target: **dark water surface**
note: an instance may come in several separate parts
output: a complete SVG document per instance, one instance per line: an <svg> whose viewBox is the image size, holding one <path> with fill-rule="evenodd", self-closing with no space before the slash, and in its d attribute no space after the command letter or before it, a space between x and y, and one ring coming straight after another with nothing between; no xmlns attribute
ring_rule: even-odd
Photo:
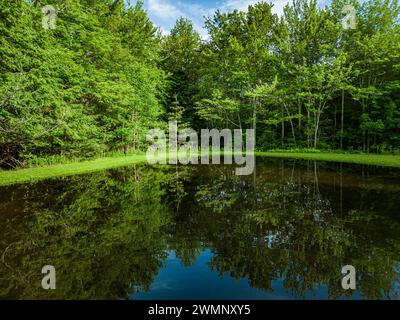
<svg viewBox="0 0 400 320"><path fill-rule="evenodd" d="M244 177L234 176L234 166L155 167L140 165L89 174L0 188L0 299L125 299L398 299L400 292L400 170L363 166L319 163L295 160L275 160L258 158L255 175ZM341 267L352 264L357 270L357 290L345 292L341 286ZM56 269L57 289L48 291L41 288L43 265L53 265Z"/></svg>

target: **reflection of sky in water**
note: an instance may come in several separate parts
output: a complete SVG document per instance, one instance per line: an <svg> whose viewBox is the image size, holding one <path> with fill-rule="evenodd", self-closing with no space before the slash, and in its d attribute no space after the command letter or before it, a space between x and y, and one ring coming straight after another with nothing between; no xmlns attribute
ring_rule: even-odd
<svg viewBox="0 0 400 320"><path fill-rule="evenodd" d="M232 300L239 299L269 300L300 299L289 292L285 291L282 280L276 280L272 282L273 291L268 292L256 288L252 288L246 279L241 279L238 281L234 278L226 274L221 278L217 271L211 271L207 264L211 261L213 254L208 248L201 253L194 264L189 267L183 267L174 252L170 252L166 265L160 272L151 286L149 292L139 292L130 298L141 300L153 299L160 300L185 300L196 299L200 300L217 299L228 299ZM326 286L319 286L314 288L314 292L307 291L305 299L328 299L328 291ZM355 293L354 298L359 300L359 295Z"/></svg>
<svg viewBox="0 0 400 320"><path fill-rule="evenodd" d="M94 174L44 181L39 183L0 188L0 252L5 252L3 261L16 269L8 268L0 262L0 298L60 299L114 299L130 297L136 299L333 299L343 292L340 286L342 266L348 264L356 266L358 280L355 298L376 299L386 299L388 294L398 300L400 291L400 232L400 170L349 165L321 164L315 177L315 167L305 162L257 159L257 177L235 177L230 166L203 166L178 168L183 175L177 177L176 168L127 167ZM42 290L32 270L42 270L41 262L50 259L59 271L61 286L49 293ZM15 270L30 277L22 287L15 275ZM178 188L186 193L176 204ZM182 253L169 252L171 247L180 249ZM304 293L304 289L309 283L316 284ZM230 270L220 277L219 270ZM143 292L143 287L150 287L150 292Z"/></svg>

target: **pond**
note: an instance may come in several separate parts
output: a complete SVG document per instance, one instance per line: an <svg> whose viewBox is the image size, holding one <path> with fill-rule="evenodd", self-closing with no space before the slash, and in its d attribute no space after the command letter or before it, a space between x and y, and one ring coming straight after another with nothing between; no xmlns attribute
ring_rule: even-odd
<svg viewBox="0 0 400 320"><path fill-rule="evenodd" d="M232 165L164 166L134 165L123 168L0 188L0 299L398 299L400 291L400 170L376 167L293 160L258 158L255 173L250 176L236 176ZM43 290L41 268L52 264L56 270L56 290ZM356 290L343 290L341 283L343 277L341 270L347 264L356 268Z"/></svg>

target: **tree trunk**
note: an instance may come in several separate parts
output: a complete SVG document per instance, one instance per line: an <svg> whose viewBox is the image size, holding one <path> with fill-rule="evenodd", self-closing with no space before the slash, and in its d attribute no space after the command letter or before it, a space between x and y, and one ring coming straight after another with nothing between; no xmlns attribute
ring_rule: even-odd
<svg viewBox="0 0 400 320"><path fill-rule="evenodd" d="M343 145L344 131L344 100L345 102L344 90L342 90L342 97L341 114L341 126L340 143L340 149L343 149Z"/></svg>
<svg viewBox="0 0 400 320"><path fill-rule="evenodd" d="M307 132L307 147L310 148L310 127L309 129L310 123L310 114L308 110L307 111L307 124L306 128Z"/></svg>
<svg viewBox="0 0 400 320"><path fill-rule="evenodd" d="M288 109L284 103L284 106L286 110L286 112L288 115L291 127L293 139L294 143L296 143L296 141L294 127L293 121L290 114Z"/></svg>
<svg viewBox="0 0 400 320"><path fill-rule="evenodd" d="M256 131L256 127L257 121L256 119L257 115L256 110L257 112L256 107L256 103L257 105L256 101L254 101L253 106L254 106L253 111L253 127L254 131Z"/></svg>
<svg viewBox="0 0 400 320"><path fill-rule="evenodd" d="M298 118L299 134L299 139L301 142L302 136L302 131L301 133L302 126L301 115L302 115L301 113L302 109L301 111L301 106L300 99L298 99Z"/></svg>
<svg viewBox="0 0 400 320"><path fill-rule="evenodd" d="M131 115L131 121L134 125L134 127L132 136L132 146L134 150L136 149L137 141L137 125L136 127L137 121L137 117L136 112L132 112Z"/></svg>
<svg viewBox="0 0 400 320"><path fill-rule="evenodd" d="M314 134L314 148L317 149L318 143L318 135L319 127L320 117L321 111L318 111L316 115L316 120Z"/></svg>
<svg viewBox="0 0 400 320"><path fill-rule="evenodd" d="M284 118L283 120L284 114L283 108L282 106L281 113L282 121L281 136L281 145L283 148L284 143L285 127L284 122Z"/></svg>

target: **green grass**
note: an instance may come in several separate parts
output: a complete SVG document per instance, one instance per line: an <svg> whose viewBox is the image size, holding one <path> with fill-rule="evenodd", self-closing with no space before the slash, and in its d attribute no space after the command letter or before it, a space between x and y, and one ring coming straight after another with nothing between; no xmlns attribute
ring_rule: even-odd
<svg viewBox="0 0 400 320"><path fill-rule="evenodd" d="M89 161L77 162L66 164L60 164L29 168L10 171L0 171L0 186L8 185L32 181L42 180L43 179L64 176L68 176L87 173L113 168L125 166L146 161L146 157L145 154L132 155L115 157L107 157Z"/></svg>
<svg viewBox="0 0 400 320"><path fill-rule="evenodd" d="M66 164L60 164L22 169L11 171L0 171L0 186L10 185L20 183L40 180L48 178L68 176L93 172L112 168L121 167L137 163L147 162L145 154L133 154L135 155L107 157L89 161L77 162ZM356 154L334 153L324 152L312 153L290 152L254 152L258 156L276 158L286 158L311 160L359 164L374 165L392 167L400 167L400 155L378 155Z"/></svg>
<svg viewBox="0 0 400 320"><path fill-rule="evenodd" d="M311 160L333 162L358 164L373 165L391 167L400 167L400 155L386 155L364 154L331 153L329 152L307 153L291 152L254 152L258 156L280 158L287 158L298 159Z"/></svg>

